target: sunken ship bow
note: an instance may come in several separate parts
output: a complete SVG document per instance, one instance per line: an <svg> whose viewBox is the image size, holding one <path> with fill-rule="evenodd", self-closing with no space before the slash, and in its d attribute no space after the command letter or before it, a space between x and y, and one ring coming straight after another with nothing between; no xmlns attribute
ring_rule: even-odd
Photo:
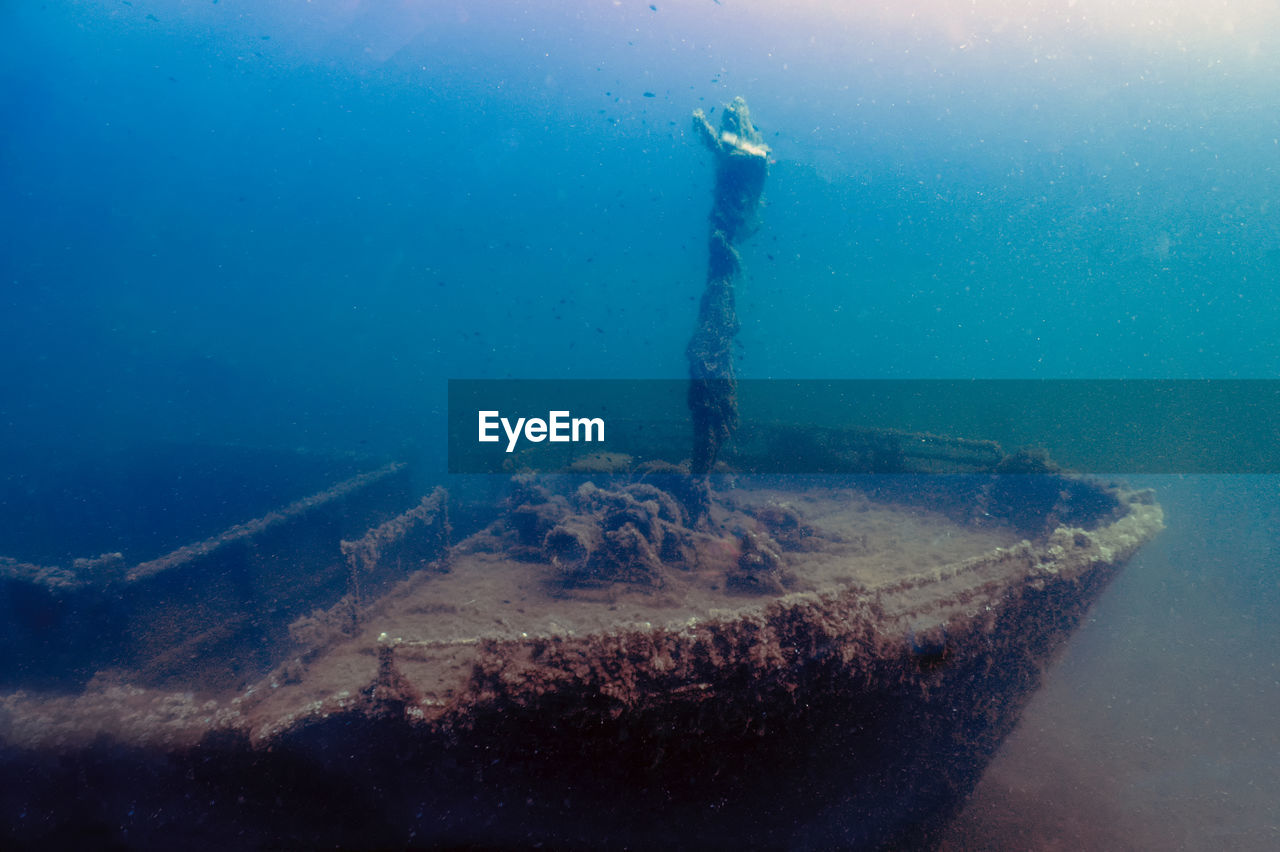
<svg viewBox="0 0 1280 852"><path fill-rule="evenodd" d="M568 475L514 478L501 502L448 497L441 489L419 500L401 467L380 468L142 566L83 560L63 570L5 561L2 593L8 610L37 599L47 617L8 626L4 693L0 697L0 806L9 844L25 846L96 838L135 848L278 846L648 848L652 847L925 848L962 804L1068 634L1126 560L1162 527L1161 510L1150 494L1088 479L1052 474L898 475L718 479L708 504L687 474L612 457ZM92 637L115 637L110 667Z"/></svg>
<svg viewBox="0 0 1280 852"><path fill-rule="evenodd" d="M698 111L692 127L716 164L705 287L687 354L693 451L679 468L657 451L577 457L559 475L518 476L498 495L464 477L423 497L403 464L380 466L155 559L131 565L118 552L53 566L0 557L0 750L0 832L12 847L241 848L924 848L955 813L1036 688L1055 651L1126 560L1162 527L1161 511L1150 493L1061 474L1034 457L1005 456L994 444L919 434L761 425L739 431L735 285L768 170L770 153L741 98L723 108L717 129ZM757 462L783 454L800 469L851 474L785 478L731 473L775 469Z"/></svg>

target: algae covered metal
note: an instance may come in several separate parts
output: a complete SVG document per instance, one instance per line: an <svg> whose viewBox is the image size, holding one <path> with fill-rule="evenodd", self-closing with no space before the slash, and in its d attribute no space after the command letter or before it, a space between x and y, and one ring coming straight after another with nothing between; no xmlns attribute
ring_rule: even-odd
<svg viewBox="0 0 1280 852"><path fill-rule="evenodd" d="M721 130L715 131L701 110L694 112L693 129L715 158L715 181L710 222L708 270L696 328L687 348L691 382L688 398L694 434L691 468L696 477L711 471L722 443L729 438L738 423L733 340L739 330L734 285L742 261L735 245L754 223L767 172L769 150L752 122L746 102L740 96L721 110Z"/></svg>
<svg viewBox="0 0 1280 852"><path fill-rule="evenodd" d="M396 469L344 483L279 515L283 519L227 532L222 546L189 548L164 563L124 571L138 648L130 662L58 690L12 682L0 702L0 757L7 771L0 806L25 808L24 842L102 835L157 849L184 837L202 843L375 846L651 846L712 837L717 843L819 848L923 844L956 810L1040 680L1041 669L1116 571L1162 524L1151 494L1059 475L759 477L719 483L706 525L693 524L676 492L682 480L634 461L607 474L515 478L485 524L450 544L450 517L474 510L462 497L400 495L401 513L388 510L386 486ZM200 625L201 614L237 606L236 588L272 588L297 579L296 565L267 556L281 522L302 542L325 592L297 599L263 646L259 619L229 620L222 632ZM208 575L238 577L223 586L144 588L199 557ZM356 518L364 491L368 531L343 531L326 511L338 494ZM227 672L249 670L268 659L270 668L232 684ZM191 612L189 636L179 641L174 612ZM163 643L145 637L149 620Z"/></svg>

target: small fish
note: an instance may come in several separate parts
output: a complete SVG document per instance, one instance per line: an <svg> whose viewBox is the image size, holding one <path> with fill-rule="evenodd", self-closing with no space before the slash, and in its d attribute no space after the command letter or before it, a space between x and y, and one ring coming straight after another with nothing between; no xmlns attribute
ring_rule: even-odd
<svg viewBox="0 0 1280 852"><path fill-rule="evenodd" d="M657 96L653 92L649 91L643 92L643 97L648 98L654 98Z"/></svg>

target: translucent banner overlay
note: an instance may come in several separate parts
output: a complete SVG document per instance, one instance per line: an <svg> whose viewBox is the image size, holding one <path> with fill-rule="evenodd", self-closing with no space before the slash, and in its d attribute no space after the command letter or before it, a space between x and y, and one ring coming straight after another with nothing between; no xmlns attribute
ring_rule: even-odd
<svg viewBox="0 0 1280 852"><path fill-rule="evenodd" d="M737 383L738 426L719 455L720 470L766 474L1038 472L1048 467L1083 473L1232 474L1280 473L1280 380L746 380ZM449 385L449 467L453 473L589 472L687 464L693 442L688 402L689 380L450 380Z"/></svg>

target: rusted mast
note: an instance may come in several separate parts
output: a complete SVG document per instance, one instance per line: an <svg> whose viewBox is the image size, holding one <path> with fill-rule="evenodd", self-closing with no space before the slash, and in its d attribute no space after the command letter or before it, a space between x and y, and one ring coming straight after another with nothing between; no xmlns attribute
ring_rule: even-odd
<svg viewBox="0 0 1280 852"><path fill-rule="evenodd" d="M710 223L708 271L697 325L687 348L691 382L688 398L694 432L691 472L695 478L694 503L690 508L695 518L703 517L709 504L709 484L707 479L722 445L738 426L737 384L734 368L732 342L740 327L735 308L734 280L741 270L741 258L733 245L753 227L769 163L769 150L751 120L746 102L739 96L722 111L719 132L713 127L700 109L693 114L694 131L715 156L716 173Z"/></svg>

